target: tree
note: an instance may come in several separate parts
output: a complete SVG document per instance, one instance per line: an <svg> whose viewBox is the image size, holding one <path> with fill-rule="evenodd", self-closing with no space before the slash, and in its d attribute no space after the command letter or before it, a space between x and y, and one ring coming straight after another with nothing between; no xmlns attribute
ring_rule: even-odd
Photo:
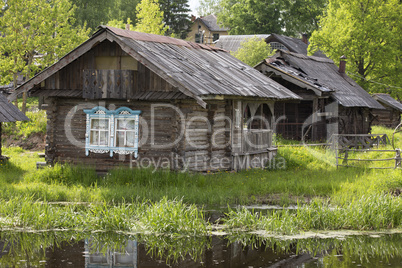
<svg viewBox="0 0 402 268"><path fill-rule="evenodd" d="M136 26L135 30L140 32L149 33L160 35L164 35L168 28L163 21L163 12L161 11L157 0L142 0L140 4L137 5L137 16L138 22Z"/></svg>
<svg viewBox="0 0 402 268"><path fill-rule="evenodd" d="M109 21L107 24L109 26L122 29L126 29L128 24L130 30L136 28L133 26L130 18L128 18L126 24L124 21L114 20Z"/></svg>
<svg viewBox="0 0 402 268"><path fill-rule="evenodd" d="M311 44L309 47L310 54L319 49L336 62L338 62L340 56L345 55L348 60L347 69L352 77L355 78L362 87L371 92L376 92L387 91L391 93L395 96L397 90L401 91L402 83L402 77L400 74L402 70L402 64L401 60L402 50L402 22L401 18L402 10L402 6L400 0L330 0L326 14L321 18L319 30L315 31L310 39ZM370 83L371 80L376 83Z"/></svg>
<svg viewBox="0 0 402 268"><path fill-rule="evenodd" d="M111 12L111 9L120 2L118 1L114 2L113 0L103 0L101 5L98 0L70 0L71 3L77 7L75 14L76 20L74 26L81 26L86 23L88 27L94 30L100 25L105 24L111 19L111 14L115 15L117 12Z"/></svg>
<svg viewBox="0 0 402 268"><path fill-rule="evenodd" d="M182 39L186 38L187 34L190 29L191 20L190 19L189 12L191 11L189 8L188 0L159 0L161 11L163 11L163 20L169 28L166 33L166 35L173 35L178 37Z"/></svg>
<svg viewBox="0 0 402 268"><path fill-rule="evenodd" d="M284 22L284 26L285 28L284 33L289 36L299 36L302 34L306 34L310 35L313 31L318 29L318 24L319 18L323 13L326 7L328 0L288 0L284 2L284 9L281 13L281 16Z"/></svg>
<svg viewBox="0 0 402 268"><path fill-rule="evenodd" d="M256 36L245 40L241 42L240 48L235 52L231 53L233 56L247 64L251 66L254 66L263 60L267 58L272 55L273 55L273 51L270 46L266 43L264 39L259 38Z"/></svg>
<svg viewBox="0 0 402 268"><path fill-rule="evenodd" d="M230 28L229 34L265 34L274 33L297 37L304 33L309 34L318 27L318 18L323 12L326 6L327 0L283 0L279 1L271 0L202 0L208 4L207 7L218 11L218 21L222 22L224 26ZM216 2L218 7L213 6ZM200 9L204 7L203 2Z"/></svg>
<svg viewBox="0 0 402 268"><path fill-rule="evenodd" d="M113 5L111 9L110 8L110 13L108 17L111 19L114 19L120 21L126 21L130 18L133 23L134 26L137 22L137 7L140 2L140 0L113 0ZM99 0L95 0L93 1L98 1L99 4Z"/></svg>
<svg viewBox="0 0 402 268"><path fill-rule="evenodd" d="M283 32L284 24L280 14L284 7L283 1L267 0L221 0L221 11L217 16L219 21L226 27L230 28L229 33L236 35L272 33L276 33L280 34Z"/></svg>
<svg viewBox="0 0 402 268"><path fill-rule="evenodd" d="M68 0L7 0L6 4L7 8L0 20L0 31L2 34L0 45L0 74L2 83L8 83L13 80L16 87L16 79L18 74L23 74L27 80L41 69L55 62L62 56L81 43L88 37L89 31L84 28L75 29L70 25L74 23L73 18L74 8ZM24 93L24 99L22 110L25 113L26 94Z"/></svg>
<svg viewBox="0 0 402 268"><path fill-rule="evenodd" d="M214 14L215 15L220 13L221 11L221 7L220 0L200 0L199 3L199 5L196 9L198 16L206 16Z"/></svg>

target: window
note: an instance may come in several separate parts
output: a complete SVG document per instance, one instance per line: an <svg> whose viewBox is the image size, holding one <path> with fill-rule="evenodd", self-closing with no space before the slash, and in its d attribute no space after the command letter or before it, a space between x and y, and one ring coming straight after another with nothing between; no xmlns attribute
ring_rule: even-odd
<svg viewBox="0 0 402 268"><path fill-rule="evenodd" d="M271 112L267 104L249 103L245 106L243 116L243 129L245 130L258 129L266 129L266 130L270 129L271 120L272 116Z"/></svg>
<svg viewBox="0 0 402 268"><path fill-rule="evenodd" d="M213 36L213 42L217 41L219 38L219 33L214 33Z"/></svg>
<svg viewBox="0 0 402 268"><path fill-rule="evenodd" d="M274 42L270 42L269 44L272 50L283 49L281 50L289 51L282 43Z"/></svg>
<svg viewBox="0 0 402 268"><path fill-rule="evenodd" d="M202 33L196 33L195 36L195 43L204 43L204 34Z"/></svg>
<svg viewBox="0 0 402 268"><path fill-rule="evenodd" d="M139 124L139 115L141 111L135 111L125 107L114 110L107 110L106 108L98 106L92 109L85 109L86 117L86 141L85 145L86 155L88 156L90 152L95 153L109 153L112 158L113 153L122 154L128 154L133 153L137 158L138 150Z"/></svg>

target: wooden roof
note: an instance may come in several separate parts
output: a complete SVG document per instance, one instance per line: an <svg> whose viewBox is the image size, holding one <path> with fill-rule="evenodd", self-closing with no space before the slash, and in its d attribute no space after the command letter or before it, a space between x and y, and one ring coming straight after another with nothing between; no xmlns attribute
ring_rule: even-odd
<svg viewBox="0 0 402 268"><path fill-rule="evenodd" d="M252 38L256 37L262 40L265 40L271 35L267 34L259 34L257 35L221 35L217 41L216 42L215 46L225 50L234 52L238 50L240 47L242 42L246 41Z"/></svg>
<svg viewBox="0 0 402 268"><path fill-rule="evenodd" d="M0 123L3 122L27 121L29 120L18 108L8 101L6 97L2 94L0 92Z"/></svg>
<svg viewBox="0 0 402 268"><path fill-rule="evenodd" d="M31 89L79 57L104 40L115 42L128 54L165 80L185 95L195 99L201 106L206 107L206 102L202 99L212 95L253 97L282 100L291 99L300 99L300 97L278 83L270 79L253 68L238 60L222 49L164 36L140 33L106 26L101 26L99 30L88 40L62 58L58 62L44 70L18 88L8 99L12 100L21 92Z"/></svg>
<svg viewBox="0 0 402 268"><path fill-rule="evenodd" d="M269 71L281 76L282 78L303 88L308 88L320 93L328 93L344 107L363 107L379 109L385 109L382 105L375 100L362 88L353 80L345 74L340 74L337 67L331 59L305 55L279 50L274 56L260 63L257 68L262 64L266 65ZM295 82L295 80L305 84L304 86Z"/></svg>
<svg viewBox="0 0 402 268"><path fill-rule="evenodd" d="M372 95L374 99L375 99L382 104L386 105L401 112L402 112L402 103L401 103L393 98L388 94L384 93L376 93Z"/></svg>
<svg viewBox="0 0 402 268"><path fill-rule="evenodd" d="M308 44L304 43L301 39L297 38L290 37L277 34L271 34L266 40L267 43L273 42L277 42L283 44L290 52L307 55ZM322 52L318 51L314 53L314 56L321 57L326 57Z"/></svg>

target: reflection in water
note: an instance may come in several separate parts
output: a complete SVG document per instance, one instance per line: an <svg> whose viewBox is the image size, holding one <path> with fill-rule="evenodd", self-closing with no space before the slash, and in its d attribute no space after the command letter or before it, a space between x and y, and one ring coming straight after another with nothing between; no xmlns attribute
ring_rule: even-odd
<svg viewBox="0 0 402 268"><path fill-rule="evenodd" d="M0 267L84 267L88 268L105 267L262 267L356 267L361 265L365 267L402 267L402 234L395 234L346 236L341 239L337 238L317 238L299 239L269 238L241 233L229 236L197 237L174 237L161 235L157 236L140 234L134 235L127 235L105 232L88 234L65 232L45 232L39 233L17 232L0 232Z"/></svg>

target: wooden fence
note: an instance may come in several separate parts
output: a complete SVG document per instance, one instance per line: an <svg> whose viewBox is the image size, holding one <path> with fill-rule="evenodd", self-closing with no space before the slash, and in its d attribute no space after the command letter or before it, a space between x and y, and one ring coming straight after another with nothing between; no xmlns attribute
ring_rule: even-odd
<svg viewBox="0 0 402 268"><path fill-rule="evenodd" d="M357 167L357 166L349 164L349 161L360 162L364 161L365 162L387 161L393 161L394 165L391 167L369 167L372 169L394 169L401 168L401 151L400 149L390 150L377 150L357 149L342 149L342 151L344 155L342 158L340 155L340 150L336 150L336 166L339 167ZM395 157L388 158L374 159L363 159L349 158L349 152L393 152L395 153ZM342 163L339 163L339 160L342 160Z"/></svg>
<svg viewBox="0 0 402 268"><path fill-rule="evenodd" d="M375 146L379 147L379 145L386 145L389 140L388 136L385 134L333 134L328 142L332 144L333 149L359 148L364 149L369 149Z"/></svg>

